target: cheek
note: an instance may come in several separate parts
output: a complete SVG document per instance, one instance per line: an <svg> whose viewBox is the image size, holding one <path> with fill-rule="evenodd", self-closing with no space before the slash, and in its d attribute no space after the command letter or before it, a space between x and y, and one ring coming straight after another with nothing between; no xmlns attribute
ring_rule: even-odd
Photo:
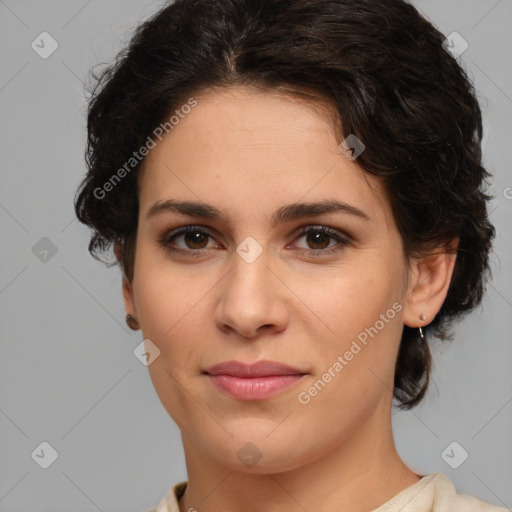
<svg viewBox="0 0 512 512"><path fill-rule="evenodd" d="M308 315L317 321L321 319L323 324L330 329L325 331L328 335L325 340L328 344L335 340L343 340L347 342L377 322L382 314L386 316L385 320L392 320L397 316L399 307L393 308L393 304L401 300L401 284L399 279L400 271L397 266L390 263L386 264L382 258L374 258L375 262L367 258L349 266L337 268L328 274L322 276L318 275L313 279L295 279L294 288L300 297L305 297L304 301L317 315ZM387 327L392 322L385 322Z"/></svg>
<svg viewBox="0 0 512 512"><path fill-rule="evenodd" d="M191 401L189 392L183 386L192 371L199 369L201 352L194 340L203 340L200 330L207 312L208 298L205 294L212 285L206 278L194 278L172 270L168 264L158 263L147 254L141 251L134 279L134 290L138 316L144 338L150 339L160 350L159 356L147 367L155 390L167 412L181 428L191 429L187 422L198 414L196 401Z"/></svg>
<svg viewBox="0 0 512 512"><path fill-rule="evenodd" d="M185 315L189 302L194 299L194 288L178 271L173 271L173 267L167 263L160 250L147 247L149 243L143 238L139 244L136 259L134 279L134 294L139 320L146 336L151 334L159 338L165 335L179 319Z"/></svg>
<svg viewBox="0 0 512 512"><path fill-rule="evenodd" d="M199 353L192 340L203 340L205 318L212 317L209 311L212 289L219 280L213 273L197 274L191 266L178 270L178 266L173 266L166 260L147 251L141 251L137 264L134 281L134 293L138 317L144 337L150 339L160 350L163 357L161 361L179 371L179 367L187 361L189 365L194 363L194 356Z"/></svg>
<svg viewBox="0 0 512 512"><path fill-rule="evenodd" d="M322 418L328 410L333 425L321 433L327 440L331 435L335 440L341 431L348 436L361 425L365 423L383 401L385 395L390 399L393 388L396 358L402 327L400 316L401 305L397 302L392 303L381 296L377 298L373 295L370 302L370 297L361 298L357 301L338 301L338 308L325 317L337 335L321 337L314 353L316 373L298 392L296 409L312 418Z"/></svg>
<svg viewBox="0 0 512 512"><path fill-rule="evenodd" d="M366 396L375 392L380 393L375 387L382 388L381 379L392 387L395 368L395 362L403 327L401 316L401 282L398 276L402 275L399 267L393 260L380 257L373 260L368 258L351 268L338 269L322 281L318 287L311 287L311 281L302 283L301 289L297 294L308 298L307 304L317 315L309 315L311 324L308 331L314 333L313 323L318 324L318 318L322 319L322 334L315 336L316 340L312 346L313 352L312 359L316 360L319 376L324 375L332 394L341 394L340 399L355 405L362 392ZM344 368L340 370L338 356L342 356ZM336 376L325 375L329 368ZM338 360L337 371L333 367Z"/></svg>

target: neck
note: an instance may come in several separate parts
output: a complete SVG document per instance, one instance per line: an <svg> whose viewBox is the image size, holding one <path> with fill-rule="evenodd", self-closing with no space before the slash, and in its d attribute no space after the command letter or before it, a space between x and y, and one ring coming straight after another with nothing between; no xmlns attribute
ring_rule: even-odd
<svg viewBox="0 0 512 512"><path fill-rule="evenodd" d="M365 427L357 429L352 435L324 449L323 453L311 457L307 462L287 471L276 473L269 473L260 468L258 474L226 467L208 458L186 437L182 436L186 459L188 478L188 486L179 503L181 512L198 509L202 512L238 512L245 509L254 512L283 512L313 510L320 512L336 512L340 510L350 510L354 512L366 512L374 510L403 490L419 481L420 477L404 464L395 450L390 418L385 428L378 430L369 421Z"/></svg>

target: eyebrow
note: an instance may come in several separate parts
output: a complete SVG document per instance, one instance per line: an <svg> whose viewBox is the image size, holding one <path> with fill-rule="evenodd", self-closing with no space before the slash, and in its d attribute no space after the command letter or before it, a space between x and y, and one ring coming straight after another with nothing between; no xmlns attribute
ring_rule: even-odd
<svg viewBox="0 0 512 512"><path fill-rule="evenodd" d="M354 216L362 219L366 221L370 221L370 217L364 212L356 207L337 200L327 200L319 202L293 203L279 208L272 216L271 221L273 226L286 221L338 212ZM170 199L163 201L158 201L152 205L146 215L146 220L168 212L176 213L188 216L221 221L227 224L229 220L228 216L223 212L217 208L204 202L188 201L181 201Z"/></svg>

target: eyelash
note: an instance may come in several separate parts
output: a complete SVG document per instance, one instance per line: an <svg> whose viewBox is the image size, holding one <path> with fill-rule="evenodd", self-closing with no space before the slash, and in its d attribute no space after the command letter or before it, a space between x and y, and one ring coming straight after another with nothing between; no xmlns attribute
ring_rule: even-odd
<svg viewBox="0 0 512 512"><path fill-rule="evenodd" d="M320 233L325 234L339 243L329 249L311 250L302 250L301 255L320 257L334 254L342 250L347 246L351 245L350 241L346 238L342 236L336 231L324 226L305 226L295 233L295 237L299 238L310 233ZM189 225L167 233L158 240L158 244L166 250L172 253L177 253L195 257L199 257L208 252L208 249L196 250L193 249L185 250L172 247L171 242L178 236L191 232L198 232L212 238L215 238L200 226Z"/></svg>

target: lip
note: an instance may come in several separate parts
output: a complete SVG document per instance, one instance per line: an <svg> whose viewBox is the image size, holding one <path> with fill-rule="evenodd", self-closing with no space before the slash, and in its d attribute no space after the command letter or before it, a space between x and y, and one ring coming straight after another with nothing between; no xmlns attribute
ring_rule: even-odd
<svg viewBox="0 0 512 512"><path fill-rule="evenodd" d="M206 373L213 376L220 375L228 375L236 377L245 378L294 375L303 375L307 373L282 363L264 360L249 364L233 360L224 362L217 364L206 370Z"/></svg>
<svg viewBox="0 0 512 512"><path fill-rule="evenodd" d="M248 364L237 361L227 361L213 366L204 372L218 390L231 397L243 400L264 400L288 389L303 379L306 373L298 369L285 364L271 361L264 361Z"/></svg>

